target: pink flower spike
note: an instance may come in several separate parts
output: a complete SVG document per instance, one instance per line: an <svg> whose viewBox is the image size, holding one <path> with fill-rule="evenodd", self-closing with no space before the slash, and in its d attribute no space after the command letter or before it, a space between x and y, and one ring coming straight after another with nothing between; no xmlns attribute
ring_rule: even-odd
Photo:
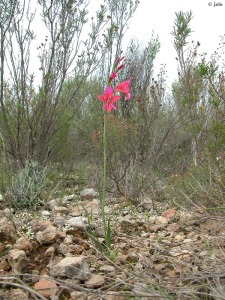
<svg viewBox="0 0 225 300"><path fill-rule="evenodd" d="M119 92L124 94L126 98L125 98L126 100L130 99L130 95L129 90L130 92L130 87L129 85L131 80L127 80L125 81L120 83L115 86L114 91Z"/></svg>
<svg viewBox="0 0 225 300"><path fill-rule="evenodd" d="M109 77L109 82L111 82L117 75L116 71L115 73L114 71Z"/></svg>
<svg viewBox="0 0 225 300"><path fill-rule="evenodd" d="M98 99L104 103L102 109L104 109L108 112L112 111L110 110L112 109L116 109L115 105L114 104L120 97L121 96L113 95L113 89L109 86L107 86L105 90L103 95L98 95Z"/></svg>
<svg viewBox="0 0 225 300"><path fill-rule="evenodd" d="M116 72L117 72L123 68L124 66L124 64L121 64L121 65L117 67Z"/></svg>

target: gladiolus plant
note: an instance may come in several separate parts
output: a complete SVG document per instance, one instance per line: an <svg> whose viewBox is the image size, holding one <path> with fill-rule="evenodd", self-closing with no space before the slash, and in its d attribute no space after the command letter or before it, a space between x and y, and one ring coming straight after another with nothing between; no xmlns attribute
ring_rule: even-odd
<svg viewBox="0 0 225 300"><path fill-rule="evenodd" d="M121 97L116 93L121 93L125 95L126 100L130 99L130 79L117 84L113 89L112 85L112 81L117 77L117 72L121 70L124 66L124 64L119 65L121 61L125 57L120 58L118 57L115 61L112 72L108 79L108 84L104 91L103 95L98 95L98 98L103 104L102 108L104 112L104 117L103 140L103 149L104 153L103 170L103 190L101 195L99 195L102 219L104 230L104 234L106 249L105 253L110 257L111 251L110 252L111 244L111 236L110 219L106 223L105 213L105 209L104 211L105 206L106 190L106 179L107 171L106 164L107 160L106 137L106 113L110 113L112 109L116 110L115 104Z"/></svg>

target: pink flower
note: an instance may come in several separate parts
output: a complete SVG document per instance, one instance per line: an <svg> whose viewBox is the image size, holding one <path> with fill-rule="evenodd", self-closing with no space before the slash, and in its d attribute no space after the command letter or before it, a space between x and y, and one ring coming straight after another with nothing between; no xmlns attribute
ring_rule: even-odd
<svg viewBox="0 0 225 300"><path fill-rule="evenodd" d="M114 87L114 91L122 93L127 97L125 98L126 100L130 99L130 95L129 90L130 92L130 87L129 85L131 80L127 80L118 84Z"/></svg>
<svg viewBox="0 0 225 300"><path fill-rule="evenodd" d="M112 73L109 77L109 82L110 82L116 77L117 73L116 72L112 72Z"/></svg>
<svg viewBox="0 0 225 300"><path fill-rule="evenodd" d="M105 90L103 95L98 95L98 99L104 103L102 109L104 109L108 112L110 112L112 108L113 109L115 110L116 108L114 104L120 97L120 96L113 95L113 89L109 86L107 86Z"/></svg>

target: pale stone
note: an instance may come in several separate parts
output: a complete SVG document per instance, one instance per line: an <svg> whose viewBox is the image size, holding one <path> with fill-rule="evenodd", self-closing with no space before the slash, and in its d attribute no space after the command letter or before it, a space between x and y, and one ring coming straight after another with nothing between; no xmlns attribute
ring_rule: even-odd
<svg viewBox="0 0 225 300"><path fill-rule="evenodd" d="M58 277L65 277L77 279L82 280L86 280L90 278L90 270L88 265L84 257L83 256L79 256L77 257L67 257L63 259L52 268L52 275Z"/></svg>
<svg viewBox="0 0 225 300"><path fill-rule="evenodd" d="M93 188L87 188L85 189L80 192L80 196L85 199L91 199L95 198L98 194Z"/></svg>
<svg viewBox="0 0 225 300"><path fill-rule="evenodd" d="M55 242L57 238L58 232L57 228L53 226L51 226L42 231L38 231L36 234L36 239L40 244L45 245L51 244Z"/></svg>
<svg viewBox="0 0 225 300"><path fill-rule="evenodd" d="M114 267L110 265L104 265L99 268L100 271L109 272L114 272L115 271L115 267Z"/></svg>
<svg viewBox="0 0 225 300"><path fill-rule="evenodd" d="M70 299L68 300L83 300L87 298L87 294L83 292L78 291L74 291L70 293Z"/></svg>
<svg viewBox="0 0 225 300"><path fill-rule="evenodd" d="M65 218L60 216L56 216L54 219L53 224L57 226L59 228L63 227L66 223L66 219Z"/></svg>
<svg viewBox="0 0 225 300"><path fill-rule="evenodd" d="M76 198L76 194L73 194L65 196L63 198L64 201L70 201L75 199Z"/></svg>
<svg viewBox="0 0 225 300"><path fill-rule="evenodd" d="M184 235L183 234L179 234L175 236L174 239L176 242L180 242L184 240Z"/></svg>
<svg viewBox="0 0 225 300"><path fill-rule="evenodd" d="M91 277L85 282L85 286L88 288L98 288L104 285L105 281L105 280L104 276L97 274L91 274Z"/></svg>
<svg viewBox="0 0 225 300"><path fill-rule="evenodd" d="M69 209L63 206L55 206L52 210L53 213L58 214L62 214L67 215L69 213Z"/></svg>
<svg viewBox="0 0 225 300"><path fill-rule="evenodd" d="M67 235L64 240L64 244L67 244L68 245L73 243L73 238L71 237L73 236Z"/></svg>
<svg viewBox="0 0 225 300"><path fill-rule="evenodd" d="M8 262L10 266L12 269L13 273L18 274L22 273L24 268L26 267L28 263L28 258L27 260L26 254L24 250L14 249L12 250L10 250L8 254Z"/></svg>
<svg viewBox="0 0 225 300"><path fill-rule="evenodd" d="M45 252L45 256L52 256L54 254L55 250L56 249L52 246L48 248Z"/></svg>
<svg viewBox="0 0 225 300"><path fill-rule="evenodd" d="M155 220L155 223L156 225L161 224L165 224L163 225L168 224L168 222L166 218L161 216L157 216Z"/></svg>
<svg viewBox="0 0 225 300"><path fill-rule="evenodd" d="M43 217L47 217L50 216L50 212L46 210L45 210L41 212L41 216Z"/></svg>
<svg viewBox="0 0 225 300"><path fill-rule="evenodd" d="M164 228L165 225L161 224L161 225L152 224L154 225L150 225L148 229L150 231L148 232L152 232L156 233Z"/></svg>
<svg viewBox="0 0 225 300"><path fill-rule="evenodd" d="M153 207L153 205L152 201L144 201L142 204L143 209L147 210L151 210Z"/></svg>
<svg viewBox="0 0 225 300"><path fill-rule="evenodd" d="M85 229L88 225L88 219L84 217L80 216L76 217L73 217L68 220L66 224L67 224L72 227L76 227L83 228Z"/></svg>

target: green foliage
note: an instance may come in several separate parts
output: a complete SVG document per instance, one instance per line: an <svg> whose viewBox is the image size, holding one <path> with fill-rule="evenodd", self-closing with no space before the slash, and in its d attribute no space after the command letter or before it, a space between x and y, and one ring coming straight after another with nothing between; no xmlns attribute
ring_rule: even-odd
<svg viewBox="0 0 225 300"><path fill-rule="evenodd" d="M3 137L0 132L0 164L1 168L0 177L0 193L5 193L10 183L11 177L11 173L9 161L6 151Z"/></svg>
<svg viewBox="0 0 225 300"><path fill-rule="evenodd" d="M192 166L188 168L186 172L182 175L174 174L167 178L166 191L169 197L169 199L173 200L176 205L183 207L187 207L191 208L192 206L206 208L214 207L218 206L219 207L224 205L225 187L225 166L223 162L221 156L220 162L216 161L207 162L198 166Z"/></svg>
<svg viewBox="0 0 225 300"><path fill-rule="evenodd" d="M47 183L47 168L43 168L39 167L37 163L33 161L26 161L24 168L17 173L17 174L13 176L9 193L9 200L15 209L30 208L37 208L41 203L41 193L46 185Z"/></svg>
<svg viewBox="0 0 225 300"><path fill-rule="evenodd" d="M175 47L178 49L183 47L187 45L187 38L190 36L191 32L192 32L190 27L189 24L193 18L193 15L191 11L185 13L181 11L177 13L175 13L176 17L174 28L173 32L171 33L174 37L175 38L174 43Z"/></svg>

